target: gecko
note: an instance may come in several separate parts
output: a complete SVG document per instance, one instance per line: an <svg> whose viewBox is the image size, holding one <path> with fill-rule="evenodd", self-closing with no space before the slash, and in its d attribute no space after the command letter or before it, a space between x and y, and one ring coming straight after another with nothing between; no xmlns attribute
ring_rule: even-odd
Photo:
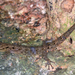
<svg viewBox="0 0 75 75"><path fill-rule="evenodd" d="M33 46L35 47L30 46L26 46L16 45L4 43L0 42L0 52L13 53L21 53L26 55L27 54L30 52L32 51L30 50L33 50L34 54L34 55L39 54L41 55L43 59L47 61L46 65L46 67L47 65L49 70L51 65L52 69L53 67L51 63L53 62L54 64L54 62L50 60L47 56L47 53L50 51L55 50L57 46L64 42L68 37L75 29L75 24L73 24L68 30L59 37L56 39L54 41L45 43L47 41L43 42L43 45L39 46ZM36 52L34 52L35 51L36 49Z"/></svg>

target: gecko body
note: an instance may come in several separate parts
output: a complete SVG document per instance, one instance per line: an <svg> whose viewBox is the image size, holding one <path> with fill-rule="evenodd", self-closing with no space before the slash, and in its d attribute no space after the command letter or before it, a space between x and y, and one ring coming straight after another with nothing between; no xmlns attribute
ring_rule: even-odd
<svg viewBox="0 0 75 75"><path fill-rule="evenodd" d="M67 39L70 34L75 30L75 24L72 25L74 26L72 26L63 34L55 40L51 42L46 42L48 43L44 42L46 43L41 46L31 47L33 46L26 46L14 45L0 42L0 52L4 52L13 53L21 53L26 55L27 54L30 52L31 52L31 49L33 53L36 54L40 54L44 60L45 59L47 62L46 66L47 64L48 66L48 70L49 68L49 64L53 69L53 66L51 64L52 61L47 57L47 52L53 50L55 50L57 46L61 44L61 43L65 41L65 39ZM35 52L35 50L36 50L36 51Z"/></svg>

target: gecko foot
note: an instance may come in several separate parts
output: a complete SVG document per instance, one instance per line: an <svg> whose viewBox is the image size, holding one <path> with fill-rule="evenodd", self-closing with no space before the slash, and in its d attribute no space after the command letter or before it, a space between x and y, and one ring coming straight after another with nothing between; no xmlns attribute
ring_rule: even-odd
<svg viewBox="0 0 75 75"><path fill-rule="evenodd" d="M50 65L53 70L54 68L51 63L56 63L54 62L49 60L48 62L47 60L47 63L45 65L46 68L48 65L48 70L50 70Z"/></svg>

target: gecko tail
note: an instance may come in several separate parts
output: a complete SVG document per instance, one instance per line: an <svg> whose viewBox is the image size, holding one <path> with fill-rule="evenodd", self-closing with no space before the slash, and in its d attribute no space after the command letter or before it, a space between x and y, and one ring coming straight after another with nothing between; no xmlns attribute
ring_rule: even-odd
<svg viewBox="0 0 75 75"><path fill-rule="evenodd" d="M75 30L75 24L72 25L74 26L72 26L63 34L56 40L59 40L60 38L60 41L58 45L65 41L65 39L67 39L71 33Z"/></svg>
<svg viewBox="0 0 75 75"><path fill-rule="evenodd" d="M74 26L72 26L63 34L55 40L51 42L48 42L48 44L54 47L54 46L58 46L59 45L66 40L71 33L75 30L75 24L72 25Z"/></svg>

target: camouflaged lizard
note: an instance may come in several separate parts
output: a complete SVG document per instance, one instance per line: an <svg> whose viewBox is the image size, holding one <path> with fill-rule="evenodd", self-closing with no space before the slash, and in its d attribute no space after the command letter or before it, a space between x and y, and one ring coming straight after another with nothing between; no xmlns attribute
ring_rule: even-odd
<svg viewBox="0 0 75 75"><path fill-rule="evenodd" d="M61 44L61 43L65 41L66 38L67 40L67 38L75 29L75 25L74 23L72 27L71 27L63 34L55 40L51 42L46 43L44 42L45 43L41 46L32 47L30 46L24 46L16 45L8 44L0 42L0 52L4 52L8 53L6 52L11 53L21 53L26 55L27 54L30 52L32 53L33 52L33 54L36 54L34 55L39 54L43 57L41 58L44 58L47 62L46 66L47 64L49 69L49 64L53 69L53 66L51 64L52 60L51 62L50 60L47 56L47 52L50 51L55 50L57 46ZM32 52L31 51L32 49Z"/></svg>

